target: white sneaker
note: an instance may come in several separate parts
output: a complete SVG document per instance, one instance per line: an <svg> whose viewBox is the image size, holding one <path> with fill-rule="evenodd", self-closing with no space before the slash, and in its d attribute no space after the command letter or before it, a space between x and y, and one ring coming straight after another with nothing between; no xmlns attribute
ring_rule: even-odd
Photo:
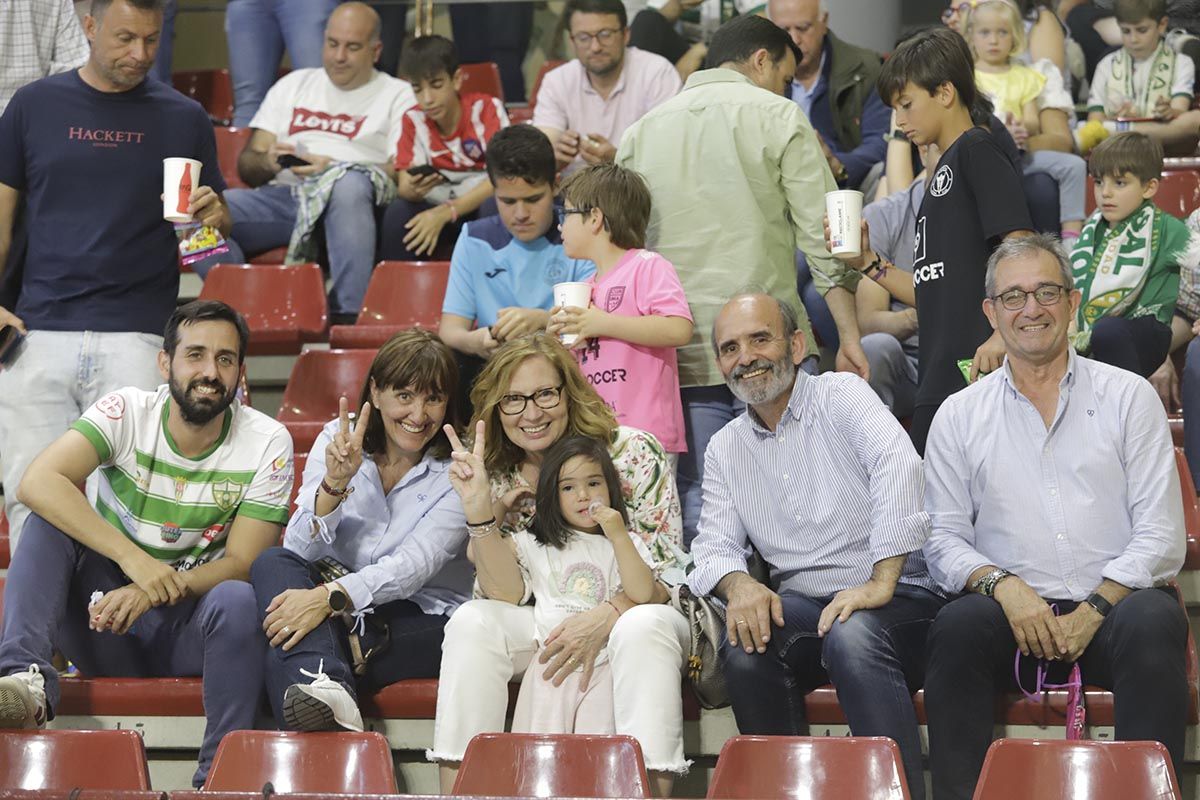
<svg viewBox="0 0 1200 800"><path fill-rule="evenodd" d="M314 679L311 684L293 684L286 689L283 700L282 711L285 723L289 729L300 731L314 731L344 729L360 732L365 728L358 705L345 687L328 677L323 671L323 658L315 674L301 669L301 673Z"/></svg>
<svg viewBox="0 0 1200 800"><path fill-rule="evenodd" d="M0 678L0 728L36 729L44 727L47 719L47 706L43 677L37 664L31 664L26 672L16 673Z"/></svg>

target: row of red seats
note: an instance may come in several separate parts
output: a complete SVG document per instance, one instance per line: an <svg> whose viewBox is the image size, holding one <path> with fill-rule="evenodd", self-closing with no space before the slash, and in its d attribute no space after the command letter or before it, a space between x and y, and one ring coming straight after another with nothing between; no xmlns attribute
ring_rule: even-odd
<svg viewBox="0 0 1200 800"><path fill-rule="evenodd" d="M910 796L896 743L890 739L866 737L774 737L734 736L724 744L706 795L712 800L799 800L803 798L836 798L840 800L906 800ZM454 796L649 798L651 794L641 749L636 740L627 736L482 734L470 741L453 790ZM393 794L396 790L394 767L386 739L378 733L291 733L240 731L227 735L218 749L203 792L171 792L173 800L211 797L210 792L236 792L259 798L266 783L280 793ZM975 795L975 799L1088 797L1095 799L1181 798L1167 750L1156 742L1079 742L1003 739L990 746ZM148 765L140 737L132 731L43 731L0 733L0 790L87 790L146 791L150 789Z"/></svg>

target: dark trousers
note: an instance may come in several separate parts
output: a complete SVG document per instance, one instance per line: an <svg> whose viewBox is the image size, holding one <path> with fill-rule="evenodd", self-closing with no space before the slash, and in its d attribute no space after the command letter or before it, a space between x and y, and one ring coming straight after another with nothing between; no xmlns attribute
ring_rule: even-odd
<svg viewBox="0 0 1200 800"><path fill-rule="evenodd" d="M432 255L418 256L403 243L408 231L406 225L418 214L435 206L428 203L398 198L388 205L384 214L380 232L379 256L381 260L411 261L430 260L441 257L447 261L465 222L499 213L494 198L490 197L474 212L460 216L459 221L446 224L439 235L436 249Z"/></svg>
<svg viewBox="0 0 1200 800"><path fill-rule="evenodd" d="M723 670L738 727L741 734L806 735L805 694L830 681L836 686L838 699L855 736L888 736L899 744L911 795L916 800L925 797L918 725L911 695L922 685L927 633L944 600L924 588L899 583L892 601L880 609L855 611L846 623L836 623L823 639L816 632L819 616L831 598L812 598L786 591L781 593L785 625L774 632L764 654L750 653L725 643L722 649Z"/></svg>
<svg viewBox="0 0 1200 800"><path fill-rule="evenodd" d="M929 633L925 694L934 800L970 800L994 732L996 694L1015 689L1014 666L1016 643L1000 603L981 595L967 594L952 601L940 612ZM1183 763L1188 694L1185 653L1188 631L1187 621L1173 590L1148 589L1132 592L1109 613L1079 661L1084 681L1113 691L1117 740L1156 740L1167 746L1176 769ZM1069 665L1057 664L1048 677L1049 682L1064 683ZM1056 600L1060 613L1070 613L1078 603ZM1022 683L1030 690L1033 680L1022 672ZM1032 667L1033 658L1021 659Z"/></svg>
<svg viewBox="0 0 1200 800"><path fill-rule="evenodd" d="M359 690L369 693L401 680L412 678L435 678L439 674L443 631L449 616L425 614L413 601L399 600L378 606L370 616L370 626L387 626L389 633L388 645L369 659L365 674L358 678L354 675L348 643L348 628L340 618L328 618L286 653L281 647L268 647L266 655L266 686L273 713L279 726L284 727L281 706L285 690L293 684L312 682L301 670L315 673L323 662L323 672L342 685L355 697ZM311 589L323 583L316 569L303 557L281 546L265 550L252 565L251 578L257 602L259 629L266 615L265 610L275 596L289 589Z"/></svg>
<svg viewBox="0 0 1200 800"><path fill-rule="evenodd" d="M34 513L23 525L20 547L14 552L4 591L4 620L0 646L0 675L9 675L37 664L43 676L51 715L60 698L59 676L49 662L56 647L86 675L97 677L203 677L203 699L207 722L193 785L202 785L222 736L231 731L254 728L262 686L262 655L266 640L254 620L254 596L249 584L242 581L224 581L199 598L149 609L124 635L92 631L88 626L88 609L92 591L108 592L132 583L113 562L80 544Z"/></svg>
<svg viewBox="0 0 1200 800"><path fill-rule="evenodd" d="M506 102L524 102L526 95L522 67L530 42L535 5L531 2L507 2L501 4L487 5L479 3L463 4L450 4L449 9L454 40L462 63L495 62L499 68Z"/></svg>
<svg viewBox="0 0 1200 800"><path fill-rule="evenodd" d="M1095 360L1122 368L1148 378L1166 360L1172 337L1170 327L1149 315L1132 319L1121 317L1103 317L1093 325L1091 341L1091 357Z"/></svg>

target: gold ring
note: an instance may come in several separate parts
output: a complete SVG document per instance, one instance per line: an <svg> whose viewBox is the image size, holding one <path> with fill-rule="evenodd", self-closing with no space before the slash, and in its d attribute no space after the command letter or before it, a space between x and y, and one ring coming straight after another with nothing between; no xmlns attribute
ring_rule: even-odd
<svg viewBox="0 0 1200 800"><path fill-rule="evenodd" d="M290 632L290 628L289 626L285 626L281 629L283 633L288 633Z"/></svg>
<svg viewBox="0 0 1200 800"><path fill-rule="evenodd" d="M744 619L739 619L736 621L736 625L740 625L747 624L746 620Z"/></svg>

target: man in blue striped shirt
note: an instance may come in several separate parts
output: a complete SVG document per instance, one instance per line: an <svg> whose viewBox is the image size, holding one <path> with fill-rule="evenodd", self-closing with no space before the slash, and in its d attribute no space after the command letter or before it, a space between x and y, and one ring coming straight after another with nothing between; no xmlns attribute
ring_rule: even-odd
<svg viewBox="0 0 1200 800"><path fill-rule="evenodd" d="M806 352L794 309L770 296L753 292L736 295L724 305L715 320L712 337L720 368L732 393L749 408L713 437L705 454L702 515L693 548L696 566L688 581L695 594L715 594L727 603L728 640L721 657L738 727L742 733L795 735L805 733L805 693L832 680L853 734L889 736L899 743L912 798L924 798L920 737L910 693L922 684L926 633L943 602L919 552L928 535L929 519L923 508L922 466L908 436L864 380L846 372L812 377L795 368ZM745 555L752 544L771 566L771 589L748 576Z"/></svg>
<svg viewBox="0 0 1200 800"><path fill-rule="evenodd" d="M1008 351L1004 366L950 397L934 417L926 449L927 501L933 528L924 550L933 576L948 593L964 593L943 608L930 632L926 697L934 794L937 800L970 799L993 734L995 693L1014 687L1014 657L1021 650L1021 681L1032 690L1038 659L1049 662L1049 682L1062 684L1072 663L1079 662L1084 682L1111 689L1115 696L1116 739L1159 741L1167 747L1177 768L1183 762L1188 693L1185 662L1188 622L1170 583L1185 558L1182 495L1163 407L1151 385L1137 374L1075 355L1068 342L1068 328L1080 301L1067 258L1054 237L1039 235L1002 242L987 262L983 310Z"/></svg>

